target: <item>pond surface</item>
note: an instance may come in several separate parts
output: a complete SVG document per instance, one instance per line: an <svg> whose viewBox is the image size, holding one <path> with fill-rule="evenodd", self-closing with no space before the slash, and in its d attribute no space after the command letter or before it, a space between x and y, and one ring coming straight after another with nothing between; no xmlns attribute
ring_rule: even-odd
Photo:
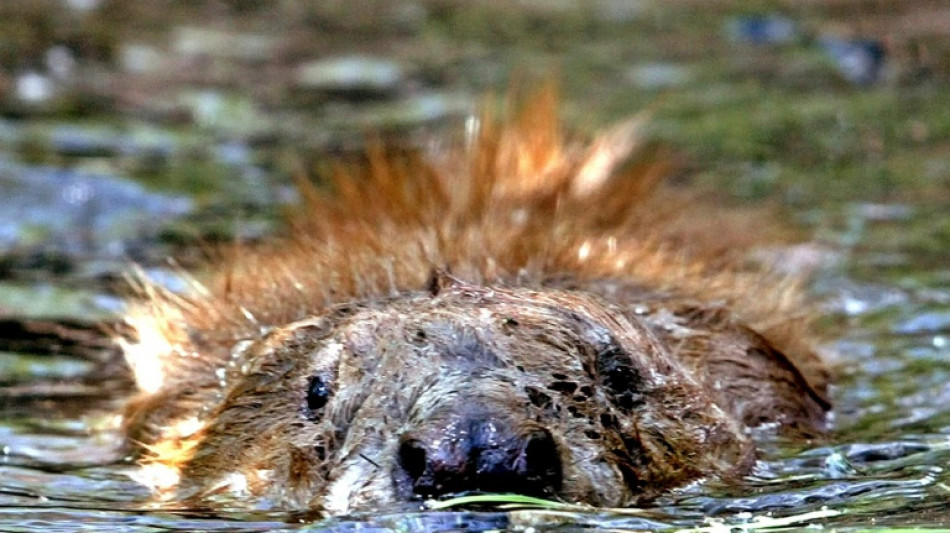
<svg viewBox="0 0 950 533"><path fill-rule="evenodd" d="M46 1L0 4L0 301L0 531L298 531L653 530L796 527L856 530L872 527L950 526L950 137L950 45L945 38L950 11L939 2L779 2L782 10L750 9L742 3L601 0L582 10L564 3L457 3L441 1L395 2L362 0L358 16L334 3L283 2L275 12L259 13L249 2L197 2L157 10L148 2ZM404 144L417 145L443 122L464 115L484 90L504 88L523 66L562 73L568 121L589 129L649 106L655 113L653 134L683 156L683 178L722 190L726 202L771 202L810 243L784 252L816 270L811 290L823 307L821 349L835 367L833 430L825 442L791 443L765 436L761 464L742 487L699 485L667 495L649 508L623 512L532 510L504 512L443 511L329 520L286 514L215 512L150 505L131 462L118 452L117 410L131 390L127 377L92 322L114 320L122 306L123 277L133 262L170 287L179 285L168 256L187 267L209 242L259 239L274 231L275 212L296 198L290 183L301 172L321 174L329 155L359 150L366 131L380 131Z"/></svg>

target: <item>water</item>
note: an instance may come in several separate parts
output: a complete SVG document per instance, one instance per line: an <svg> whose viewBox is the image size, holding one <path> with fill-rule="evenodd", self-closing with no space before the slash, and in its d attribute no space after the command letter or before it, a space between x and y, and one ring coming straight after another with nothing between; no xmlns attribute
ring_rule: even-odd
<svg viewBox="0 0 950 533"><path fill-rule="evenodd" d="M308 530L365 531L523 529L541 525L569 531L581 527L653 529L708 527L710 519L732 524L803 515L804 522L845 529L874 525L894 526L950 524L950 474L950 290L946 289L950 273L940 261L940 252L908 254L869 275L862 265L878 265L882 256L894 253L894 241L876 247L881 232L915 228L932 214L919 213L872 225L861 225L860 233L838 241L855 243L843 248L850 269L833 268L815 282L817 297L828 304L828 316L820 327L829 339L821 348L830 354L838 376L834 390L834 429L824 442L794 443L766 438L762 462L742 487L703 485L684 489L659 500L654 507L631 514L597 512L563 513L541 511L491 512L444 512L372 516L314 521L314 517L280 514L213 512L148 504L146 491L129 477L136 469L121 452L115 412L128 388L120 379L90 379L90 373L102 371L87 359L62 355L5 354L0 370L0 531L241 531Z"/></svg>
<svg viewBox="0 0 950 533"><path fill-rule="evenodd" d="M720 525L818 524L838 530L950 524L950 222L949 45L943 30L950 14L940 2L784 2L780 13L736 2L662 2L609 0L587 3L367 1L360 13L317 1L160 3L75 1L0 3L0 90L0 150L0 343L0 453L0 531L402 531L657 529L703 528L724 531ZM290 200L289 179L320 165L326 152L352 149L356 131L413 131L417 125L470 108L470 95L500 89L527 65L558 74L570 99L564 114L583 129L647 108L655 113L655 133L686 161L684 174L740 197L794 205L829 266L815 278L814 293L826 306L822 347L836 366L834 428L821 442L793 443L767 438L758 470L741 486L696 485L666 496L649 509L613 513L596 511L438 512L319 520L312 516L186 509L150 504L145 490L130 478L136 468L122 453L116 415L131 387L106 349L80 351L56 342L11 345L5 316L107 318L118 309L114 288L130 260L174 284L165 257L190 258L169 247L199 238L258 237L270 228L261 212ZM384 58L385 82L338 79L305 66L349 59L364 48ZM886 40L889 54L872 62L873 76L849 76L850 55L828 47L829 37L850 48ZM195 215L182 226L158 225Z"/></svg>

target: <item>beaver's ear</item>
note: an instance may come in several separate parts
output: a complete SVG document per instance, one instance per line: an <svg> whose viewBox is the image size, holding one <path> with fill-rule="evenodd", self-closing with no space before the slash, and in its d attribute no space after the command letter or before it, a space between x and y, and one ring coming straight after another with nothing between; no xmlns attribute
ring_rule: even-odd
<svg viewBox="0 0 950 533"><path fill-rule="evenodd" d="M772 344L767 338L748 327L740 324L715 333L708 338L707 355L702 359L708 382L722 385L717 389L721 403L745 424L752 427L772 423L780 423L783 431L810 436L824 432L827 423L826 414L832 408L823 383L811 383L794 361ZM754 383L755 387L747 387Z"/></svg>
<svg viewBox="0 0 950 533"><path fill-rule="evenodd" d="M450 274L447 269L437 268L432 268L425 285L426 289L432 297L437 296L445 290L450 288L463 286L463 282Z"/></svg>
<svg viewBox="0 0 950 533"><path fill-rule="evenodd" d="M650 112L642 112L615 124L601 133L591 144L578 163L578 169L572 180L569 189L571 196L578 199L584 199L601 192L610 187L610 184L642 149L645 144L645 128L650 118Z"/></svg>

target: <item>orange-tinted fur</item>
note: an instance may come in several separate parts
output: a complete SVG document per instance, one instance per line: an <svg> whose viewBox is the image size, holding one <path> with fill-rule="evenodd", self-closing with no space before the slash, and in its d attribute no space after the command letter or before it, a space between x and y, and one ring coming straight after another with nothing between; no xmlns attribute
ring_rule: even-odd
<svg viewBox="0 0 950 533"><path fill-rule="evenodd" d="M741 227L750 220L732 218L704 204L702 199L660 183L670 168L657 151L640 148L640 119L622 123L586 145L568 138L559 129L554 90L541 90L510 119L497 119L487 112L476 121L464 148L424 156L416 154L391 155L378 146L369 150L367 167L339 166L328 190L304 187L306 201L289 235L257 247L239 247L225 253L226 259L184 295L173 294L143 281L141 301L127 314L138 338L123 343L143 392L127 409L127 427L131 440L142 444L144 460L178 471L186 467L204 437L207 419L224 400L222 369L228 365L238 340L258 338L270 329L320 313L332 304L391 296L424 288L436 269L471 284L516 286L521 279L537 285L568 275L572 286L598 287L607 280L709 311L728 309L730 323L742 324L785 357L815 397L822 397L826 382L824 368L810 349L806 308L795 281L747 269L746 252L760 238L758 228ZM702 351L701 343L679 348Z"/></svg>

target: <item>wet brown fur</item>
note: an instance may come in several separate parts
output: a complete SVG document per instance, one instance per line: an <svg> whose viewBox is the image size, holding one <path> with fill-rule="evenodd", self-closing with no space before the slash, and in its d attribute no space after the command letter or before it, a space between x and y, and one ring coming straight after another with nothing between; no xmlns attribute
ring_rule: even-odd
<svg viewBox="0 0 950 533"><path fill-rule="evenodd" d="M593 483L566 465L564 487L550 496L602 505L623 505L705 476L737 477L750 469L755 451L743 427L774 423L806 433L822 431L827 404L825 368L811 349L807 310L795 281L748 269L746 251L761 238L757 219L734 218L660 183L670 169L661 154L638 146L639 119L622 123L586 145L566 138L559 127L554 90L542 90L508 120L484 112L466 148L433 154L392 156L380 147L371 148L366 167L339 166L329 191L306 188L305 213L295 219L291 235L259 247L233 249L215 272L186 295L175 295L144 282L140 288L144 299L127 315L139 338L123 344L145 390L126 410L126 430L147 463L162 465L181 476L180 483L161 488L173 497L203 497L215 492L220 474L241 470L250 495L266 494L277 505L339 512L401 501L398 478L393 494L379 495L378 484L348 492L352 505L327 506L317 497L347 463L344 453L331 461L319 453L362 445L381 451L399 434L390 428L370 431L347 417L347 409L374 416L385 427L387 408L403 414L409 408L378 405L354 391L335 391L335 421L321 421L318 429L301 429L300 394L285 390L316 370L294 362L337 341L352 351L358 342L379 343L404 327L428 328L422 318L456 312L459 331L470 329L512 365L543 349L564 349L584 360L594 332L609 331L611 348L632 354L632 368L671 379L644 379L643 396L633 408L567 399L582 415L551 414L548 424L559 446L568 450L587 431L586 460L606 462L619 477ZM520 428L538 406L499 405L501 423ZM568 375L574 386L601 386L590 369L549 369L542 364L537 371ZM419 399L439 387L393 369L386 369ZM484 308L519 325L515 337L521 344L507 344L508 322L480 322L474 313ZM440 406L411 430L423 435L440 416L456 416ZM485 381L485 402L495 405L504 394ZM377 333L361 337L369 322ZM160 374L160 386L145 383Z"/></svg>

